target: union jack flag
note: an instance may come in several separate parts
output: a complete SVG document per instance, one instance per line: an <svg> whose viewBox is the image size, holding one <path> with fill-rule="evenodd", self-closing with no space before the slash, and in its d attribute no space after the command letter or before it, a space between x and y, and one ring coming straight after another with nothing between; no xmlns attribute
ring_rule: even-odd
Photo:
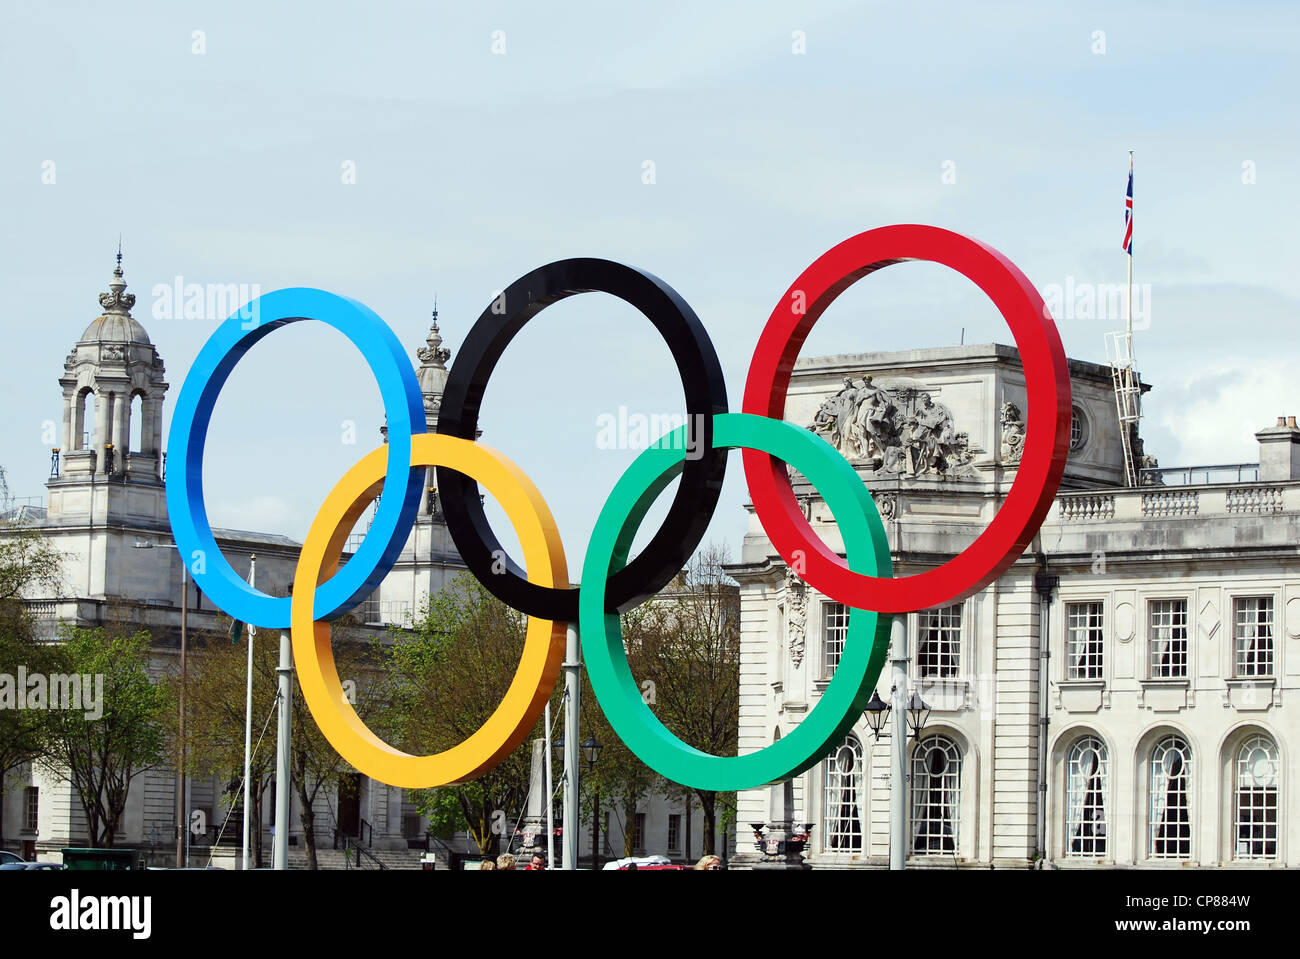
<svg viewBox="0 0 1300 959"><path fill-rule="evenodd" d="M1132 223L1133 203L1133 168L1131 159L1125 204L1125 231L1123 241L1123 250L1132 256L1132 239L1133 227Z"/></svg>

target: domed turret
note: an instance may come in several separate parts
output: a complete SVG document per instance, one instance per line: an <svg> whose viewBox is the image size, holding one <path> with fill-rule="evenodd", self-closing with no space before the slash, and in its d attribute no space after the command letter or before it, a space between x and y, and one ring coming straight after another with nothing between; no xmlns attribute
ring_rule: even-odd
<svg viewBox="0 0 1300 959"><path fill-rule="evenodd" d="M69 480L79 475L131 477L156 483L160 481L162 406L166 388L164 365L143 326L130 315L137 297L126 290L119 249L108 291L98 295L103 313L91 322L66 358L64 374L59 380L64 392L64 443L62 449L65 475ZM132 421L138 417L138 438L132 439Z"/></svg>
<svg viewBox="0 0 1300 959"><path fill-rule="evenodd" d="M417 376L424 399L427 427L430 432L434 431L441 402L449 374L445 364L450 357L450 350L443 347L438 322L438 313L436 301L432 313L432 323L426 342L427 346L417 349L417 356L421 362L417 372Z"/></svg>

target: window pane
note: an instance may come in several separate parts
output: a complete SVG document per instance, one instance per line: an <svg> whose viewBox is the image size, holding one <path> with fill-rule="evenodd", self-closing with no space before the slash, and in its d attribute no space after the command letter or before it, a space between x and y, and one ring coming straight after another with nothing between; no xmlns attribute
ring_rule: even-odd
<svg viewBox="0 0 1300 959"><path fill-rule="evenodd" d="M1187 605L1185 599L1152 601L1149 605L1150 619L1150 677L1154 679L1167 678L1185 678L1187 674Z"/></svg>
<svg viewBox="0 0 1300 959"><path fill-rule="evenodd" d="M1271 739L1261 735L1252 738L1243 744L1238 753L1235 771L1236 789L1235 814L1235 843L1233 853L1234 859L1276 859L1277 853L1279 797L1277 749Z"/></svg>
<svg viewBox="0 0 1300 959"><path fill-rule="evenodd" d="M1187 859L1191 853L1190 800L1190 750L1186 742L1176 735L1164 739L1153 749L1150 766L1149 858L1164 859Z"/></svg>
<svg viewBox="0 0 1300 959"><path fill-rule="evenodd" d="M1105 854L1107 830L1106 799L1108 784L1108 763L1106 747L1097 737L1089 736L1080 740L1070 751L1067 767L1067 799L1066 822L1067 856L1100 856Z"/></svg>
<svg viewBox="0 0 1300 959"><path fill-rule="evenodd" d="M954 742L942 736L931 736L916 746L913 753L912 770L912 853L920 855L956 854L959 835L961 753Z"/></svg>
<svg viewBox="0 0 1300 959"><path fill-rule="evenodd" d="M850 736L825 762L824 799L824 840L826 852L861 852L863 848L863 828L864 772L862 746L856 736Z"/></svg>
<svg viewBox="0 0 1300 959"><path fill-rule="evenodd" d="M25 799L25 830L34 832L38 829L39 803L39 787L33 787L26 788Z"/></svg>
<svg viewBox="0 0 1300 959"><path fill-rule="evenodd" d="M917 675L921 678L956 678L960 671L960 651L962 603L938 609L923 611L919 614L919 628L917 662Z"/></svg>
<svg viewBox="0 0 1300 959"><path fill-rule="evenodd" d="M1240 598L1235 601L1235 675L1243 677L1273 675L1273 634L1274 612L1272 597Z"/></svg>
<svg viewBox="0 0 1300 959"><path fill-rule="evenodd" d="M831 602L823 604L823 676L828 678L833 674L843 650L847 632L849 610L845 605Z"/></svg>
<svg viewBox="0 0 1300 959"><path fill-rule="evenodd" d="M1099 602L1067 604L1067 679L1102 679L1103 641L1103 604Z"/></svg>

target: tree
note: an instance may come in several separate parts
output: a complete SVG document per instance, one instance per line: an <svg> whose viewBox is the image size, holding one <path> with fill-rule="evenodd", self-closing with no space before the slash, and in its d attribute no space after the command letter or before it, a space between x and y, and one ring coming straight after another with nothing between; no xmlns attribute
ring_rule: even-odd
<svg viewBox="0 0 1300 959"><path fill-rule="evenodd" d="M449 582L421 611L410 632L396 632L388 656L390 705L387 723L390 742L408 752L418 754L438 753L458 744L478 729L503 699L523 650L526 617L497 600L474 578L462 575ZM433 835L450 832L456 825L466 830L483 854L499 851L504 822L512 825L527 797L530 778L531 751L526 743L493 769L470 783L412 792L412 800L421 813L430 818Z"/></svg>
<svg viewBox="0 0 1300 959"><path fill-rule="evenodd" d="M291 748L291 779L300 803L300 817L309 869L318 869L315 823L315 801L322 787L328 783L336 783L341 798L351 787L341 774L355 770L336 751L320 731L302 695L295 672ZM368 726L382 729L388 684L379 671L387 654L381 643L370 644L355 634L355 618L346 616L331 625L331 638L336 667L342 680L351 691L353 709Z"/></svg>
<svg viewBox="0 0 1300 959"><path fill-rule="evenodd" d="M45 595L57 595L61 587L62 555L38 531L22 522L9 507L10 500L4 472L0 466L0 674L17 677L21 667L28 673L50 674L58 661L55 648L40 641L24 597L36 592ZM43 750L49 710L22 710L0 707L0 837L4 834L3 814L6 777L11 772L37 759Z"/></svg>
<svg viewBox="0 0 1300 959"><path fill-rule="evenodd" d="M592 735L602 746L599 761L591 770L583 769L579 781L583 796L583 817L590 816L595 804L621 811L623 841L622 856L632 856L635 851L635 817L639 802L650 794L666 791L667 783L632 753L613 729L597 702L585 669L582 674L581 702L584 727L583 736ZM642 656L650 634L658 628L658 617L652 614L652 605L644 605L622 615L621 626L625 651L634 676L644 676L650 664ZM593 857L598 858L600 841L593 829Z"/></svg>
<svg viewBox="0 0 1300 959"><path fill-rule="evenodd" d="M146 631L127 634L102 628L90 629L66 625L62 628L61 667L67 673L90 677L97 687L101 676L103 683L98 717L89 711L64 708L47 710L48 738L42 761L53 774L72 783L85 813L91 846L112 847L126 804L131 779L165 759L162 713L170 703L165 689L149 677L150 637Z"/></svg>
<svg viewBox="0 0 1300 959"><path fill-rule="evenodd" d="M230 643L228 618L213 636L199 637L187 668L187 771L194 775L232 776L236 787L243 774L248 630L240 643ZM258 736L276 706L278 695L279 631L259 629L253 639L253 749L247 798L250 823L250 856L260 868L264 863L265 852L262 840L266 795L275 777L276 757L274 718L259 746ZM323 784L339 781L340 774L351 769L321 734L304 701L295 676L290 761L292 787L300 803L300 817L309 869L318 868L314 805ZM336 663L343 678L357 680L358 702L353 705L365 721L373 720L376 684L363 679L374 670L374 657L366 644L355 637L349 618L332 627ZM180 683L178 675L170 680L173 685ZM175 716L169 722L174 736Z"/></svg>
<svg viewBox="0 0 1300 959"><path fill-rule="evenodd" d="M243 768L247 665L247 646L229 641L229 620L224 618L214 633L190 635L185 696L186 728L185 772L194 777L217 776L230 781L231 812L237 807ZM253 695L254 741L276 702L276 667L278 663L278 642L267 642L263 637L279 637L269 630L254 641L254 672ZM253 753L250 768L250 784L244 801L249 804L251 853L256 867L264 866L262 835L262 799L275 769L275 750L264 742ZM173 742L178 733L176 712L167 714L165 726ZM179 670L166 680L173 696L179 693Z"/></svg>
<svg viewBox="0 0 1300 959"><path fill-rule="evenodd" d="M662 596L648 605L646 620L625 640L635 675L654 684L646 689L652 711L672 733L695 748L719 756L735 756L738 748L739 700L739 588L722 570L728 559L725 549L712 544L698 553ZM713 854L719 812L734 811L734 795L696 789L704 816L703 853Z"/></svg>

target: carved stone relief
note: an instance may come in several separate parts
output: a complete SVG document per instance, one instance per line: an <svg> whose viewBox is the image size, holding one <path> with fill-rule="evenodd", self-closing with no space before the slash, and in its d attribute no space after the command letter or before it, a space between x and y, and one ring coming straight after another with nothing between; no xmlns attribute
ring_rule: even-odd
<svg viewBox="0 0 1300 959"><path fill-rule="evenodd" d="M792 661L795 668L799 668L803 659L806 645L807 607L806 586L792 570L786 567L785 590L786 633Z"/></svg>
<svg viewBox="0 0 1300 959"><path fill-rule="evenodd" d="M881 475L928 476L953 479L976 478L968 434L957 430L950 409L934 401L930 390L912 380L877 383L869 373L857 380L845 377L843 389L823 401L808 429L823 435L844 457Z"/></svg>

